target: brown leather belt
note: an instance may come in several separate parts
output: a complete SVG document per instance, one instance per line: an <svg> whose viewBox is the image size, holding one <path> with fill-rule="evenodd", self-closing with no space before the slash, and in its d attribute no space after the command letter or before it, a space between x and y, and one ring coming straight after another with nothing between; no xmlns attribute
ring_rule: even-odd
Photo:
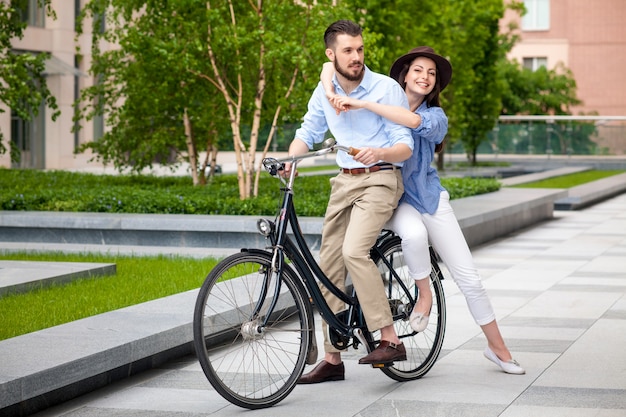
<svg viewBox="0 0 626 417"><path fill-rule="evenodd" d="M346 168L342 168L341 171L346 174L357 175L367 173L371 173L383 170L390 170L401 169L393 164L378 164L373 166L365 168L356 168L350 169Z"/></svg>

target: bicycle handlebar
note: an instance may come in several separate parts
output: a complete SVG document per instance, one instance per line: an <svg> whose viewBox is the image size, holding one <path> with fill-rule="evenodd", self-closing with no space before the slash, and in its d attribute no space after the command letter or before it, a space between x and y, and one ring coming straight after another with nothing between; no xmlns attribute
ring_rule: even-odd
<svg viewBox="0 0 626 417"><path fill-rule="evenodd" d="M291 156L279 159L271 158L267 158L263 159L263 164L265 168L272 176L276 176L277 172L283 169L284 163L288 162L296 165L300 160L325 155L336 150L340 150L345 152L352 156L356 156L360 151L358 148L348 147L337 144L332 140L327 140L327 146L322 149L304 154Z"/></svg>
<svg viewBox="0 0 626 417"><path fill-rule="evenodd" d="M356 156L360 151L360 149L351 147L347 147L339 145L335 145L332 147L343 151L347 153L352 156Z"/></svg>

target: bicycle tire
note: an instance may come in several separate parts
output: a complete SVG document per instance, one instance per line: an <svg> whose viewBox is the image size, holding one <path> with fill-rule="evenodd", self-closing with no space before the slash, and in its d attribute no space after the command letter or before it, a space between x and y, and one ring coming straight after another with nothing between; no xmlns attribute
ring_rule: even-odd
<svg viewBox="0 0 626 417"><path fill-rule="evenodd" d="M381 277L385 280L387 293L392 310L396 309L395 315L400 316L404 312L404 318L395 320L394 325L396 332L405 346L407 353L407 361L396 361L393 365L380 368L388 377L398 381L407 381L421 378L433 367L441 351L445 335L446 317L446 305L443 287L441 281L443 276L431 248L431 261L432 269L430 277L431 287L433 294L433 303L428 326L423 332L416 333L411 329L408 319L410 313L411 303L404 291L400 291L400 285L396 283L390 286L388 284L389 269L375 251L373 259L381 272ZM416 286L413 279L409 277L402 251L401 241L400 237L395 236L384 241L380 248L382 255L388 259L399 277L407 287L416 301L418 295ZM366 331L366 338L370 345L370 349L374 349L380 342L380 331L370 333Z"/></svg>
<svg viewBox="0 0 626 417"><path fill-rule="evenodd" d="M267 408L281 401L292 391L303 371L312 332L312 310L305 288L294 271L285 264L281 278L279 299L267 325L261 334L257 331L259 322L265 318L274 295L275 277L271 277L272 282L258 318L250 317L262 294L263 280L270 274L271 256L267 251L239 252L226 258L210 272L201 287L195 304L193 327L196 354L206 377L217 392L230 402L241 407L251 409Z"/></svg>

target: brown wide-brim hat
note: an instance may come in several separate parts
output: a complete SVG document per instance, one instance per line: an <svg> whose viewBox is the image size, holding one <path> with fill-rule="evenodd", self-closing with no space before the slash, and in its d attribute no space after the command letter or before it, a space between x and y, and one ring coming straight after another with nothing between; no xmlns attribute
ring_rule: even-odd
<svg viewBox="0 0 626 417"><path fill-rule="evenodd" d="M404 66L409 64L416 58L420 56L424 56L433 60L436 64L440 82L440 91L443 91L450 81L452 76L452 67L449 61L445 58L435 53L435 52L431 47L425 46L420 46L413 49L406 54L398 58L393 64L390 71L390 76L400 83L402 85L404 85L404 80L399 80Z"/></svg>

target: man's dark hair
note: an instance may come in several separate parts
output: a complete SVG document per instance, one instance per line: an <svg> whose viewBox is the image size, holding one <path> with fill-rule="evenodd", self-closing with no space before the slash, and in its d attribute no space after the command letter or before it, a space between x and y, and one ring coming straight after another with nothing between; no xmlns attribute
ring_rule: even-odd
<svg viewBox="0 0 626 417"><path fill-rule="evenodd" d="M335 45L337 36L341 34L346 34L354 37L362 35L362 29L359 25L352 21L348 20L340 20L331 24L326 30L324 36L324 40L326 48L331 48Z"/></svg>

